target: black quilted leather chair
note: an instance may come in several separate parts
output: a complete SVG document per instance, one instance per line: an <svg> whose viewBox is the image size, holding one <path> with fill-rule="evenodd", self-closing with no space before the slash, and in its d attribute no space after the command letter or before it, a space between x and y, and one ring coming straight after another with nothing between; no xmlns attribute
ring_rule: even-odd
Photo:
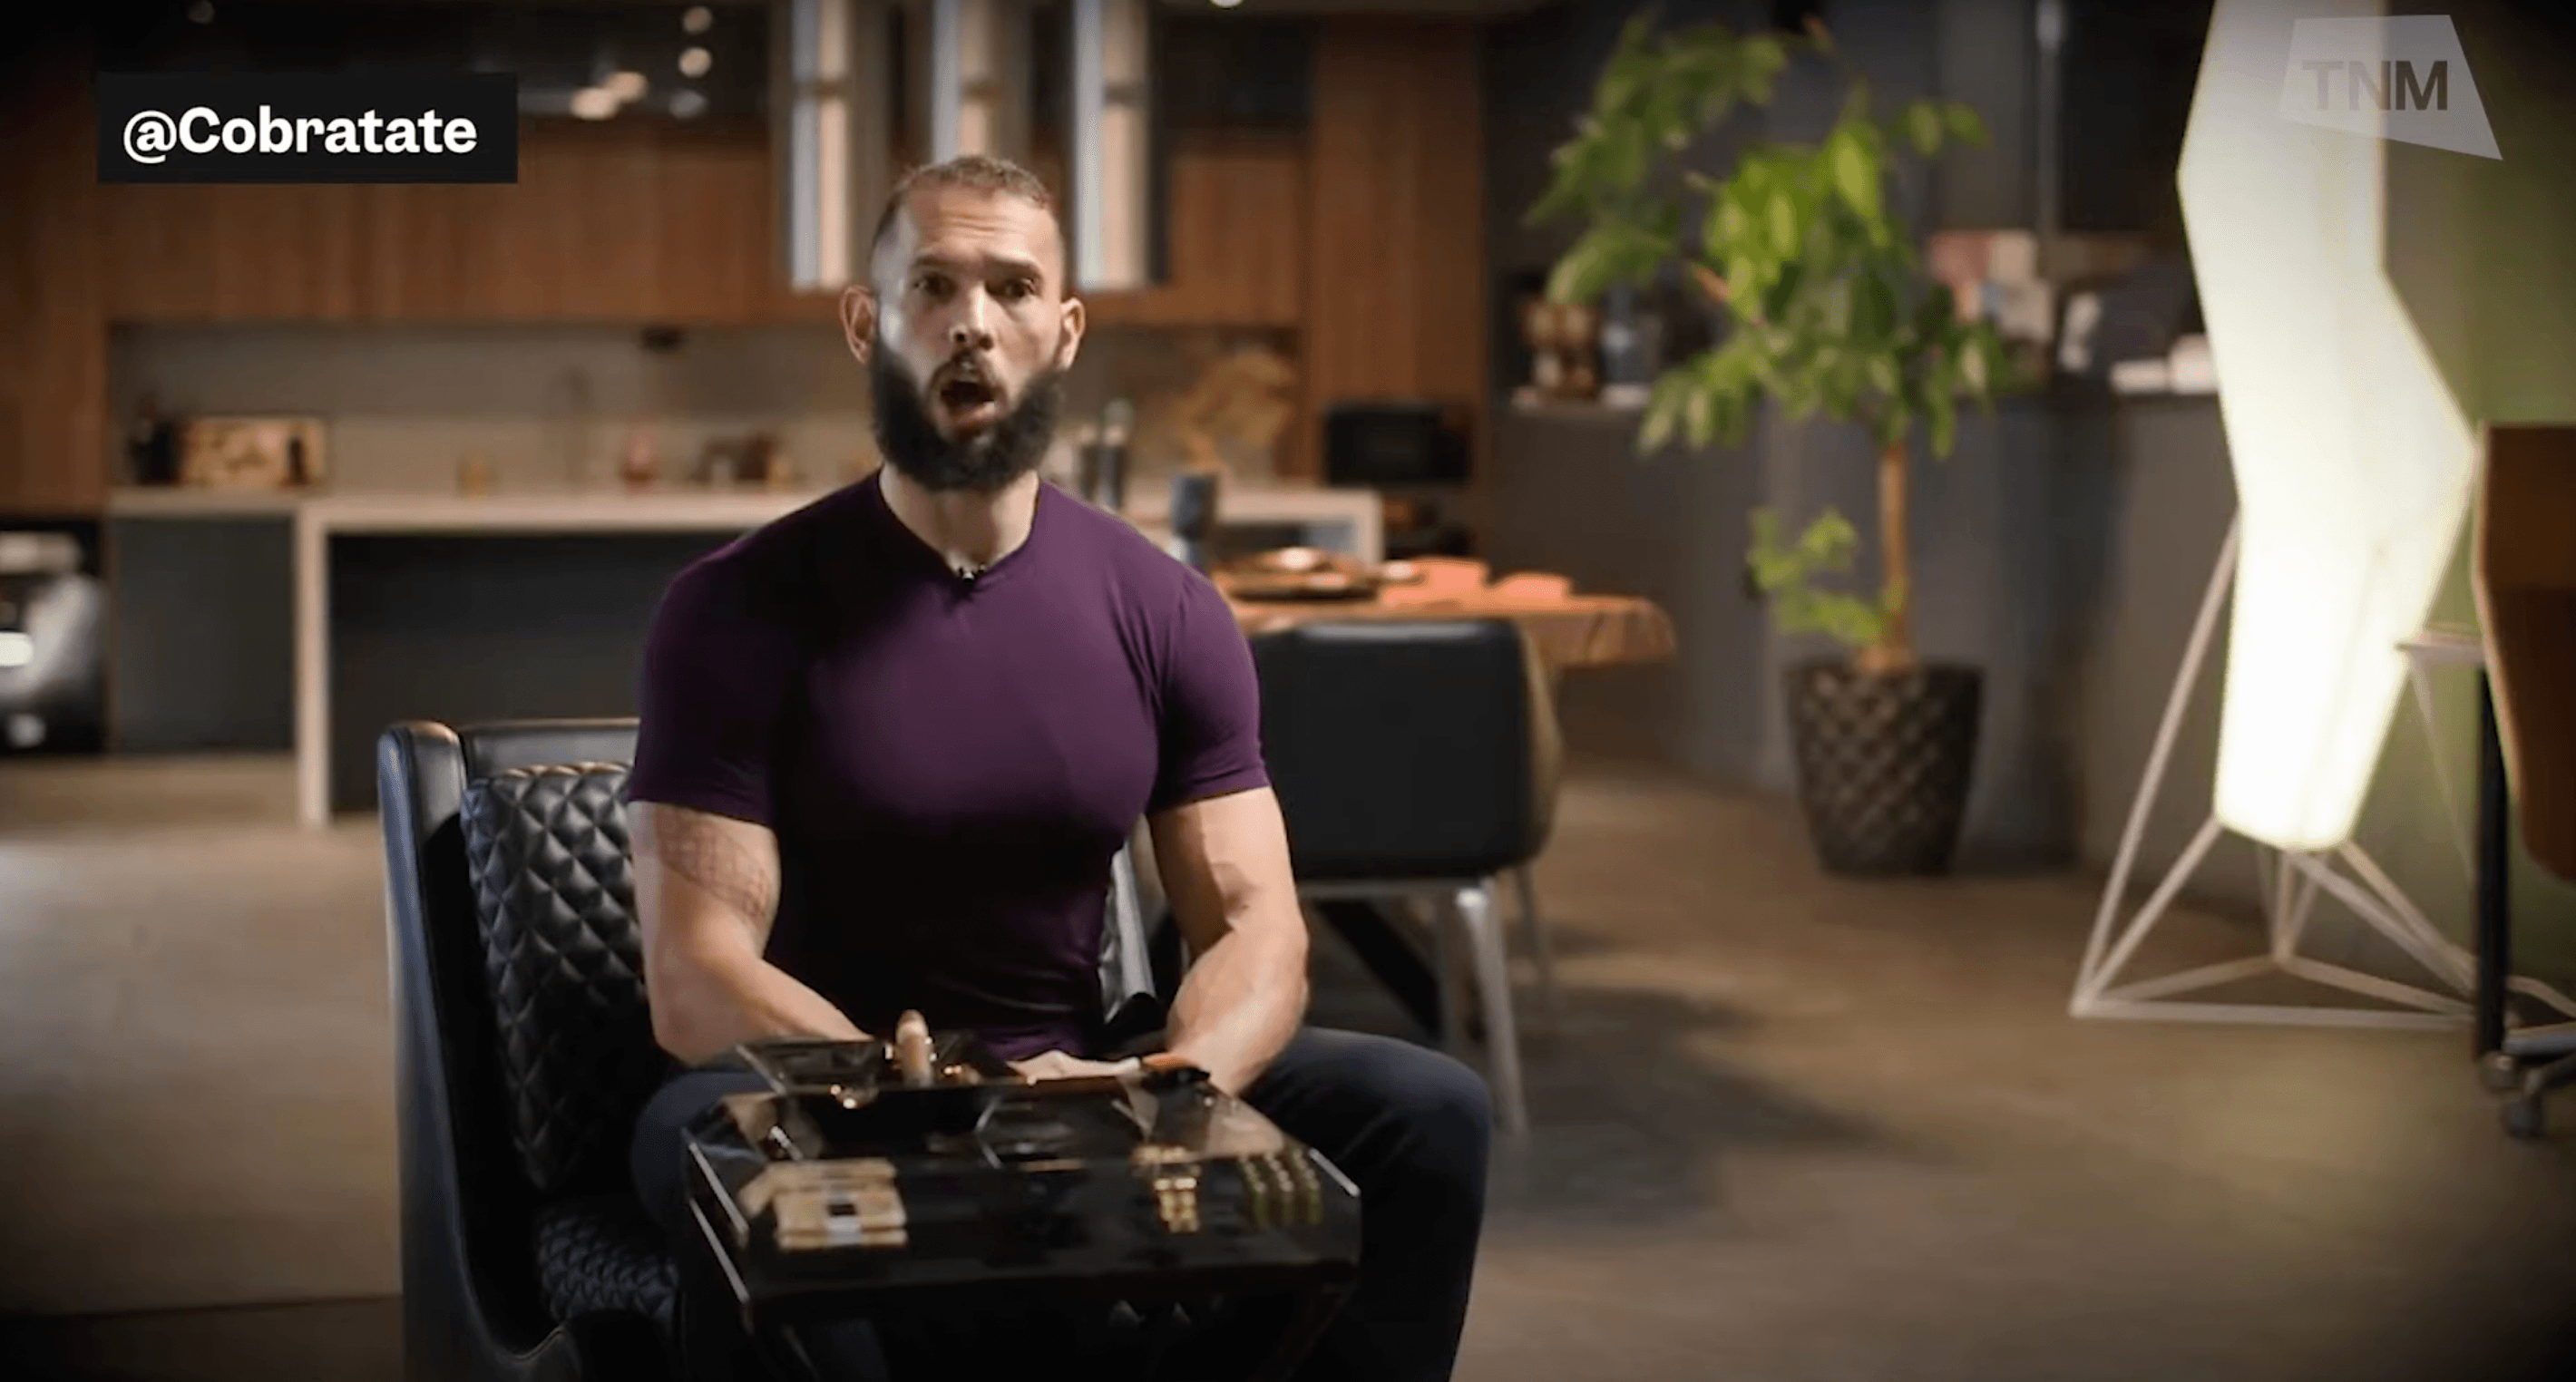
<svg viewBox="0 0 2576 1382"><path fill-rule="evenodd" d="M397 724L380 738L377 761L387 866L396 1025L406 1370L417 1382L536 1382L541 1379L674 1377L665 1339L675 1268L625 1189L625 1152L635 1114L671 1066L653 1040L645 1001L620 791L635 738L633 721L537 722L459 730L432 723Z"/></svg>
<svg viewBox="0 0 2576 1382"><path fill-rule="evenodd" d="M652 1037L632 898L631 857L621 796L636 734L633 720L529 722L459 729L425 721L392 726L378 742L378 770L395 984L402 1251L407 1370L418 1382L506 1382L597 1377L648 1382L676 1376L668 1342L676 1268L628 1191L626 1155L637 1113L674 1066ZM1143 1039L1160 1027L1177 974L1156 975L1140 918L1132 855L1123 851L1113 863L1112 913L1101 962L1103 1017L1110 1038Z"/></svg>

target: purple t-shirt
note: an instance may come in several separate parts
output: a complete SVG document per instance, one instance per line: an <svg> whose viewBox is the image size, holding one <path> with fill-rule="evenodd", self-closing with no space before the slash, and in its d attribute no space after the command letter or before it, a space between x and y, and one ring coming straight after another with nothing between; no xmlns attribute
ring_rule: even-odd
<svg viewBox="0 0 2576 1382"><path fill-rule="evenodd" d="M1141 816L1189 801L1267 785L1250 649L1214 585L1116 518L1042 483L1028 540L973 581L960 577L892 514L873 475L766 526L693 565L674 580L653 618L643 664L640 732L627 795L766 825L779 840L782 891L767 958L880 1035L909 1007L940 1029L972 1029L1008 1059L1056 1048L1082 1053L1100 1012L1099 959L1111 860Z"/></svg>

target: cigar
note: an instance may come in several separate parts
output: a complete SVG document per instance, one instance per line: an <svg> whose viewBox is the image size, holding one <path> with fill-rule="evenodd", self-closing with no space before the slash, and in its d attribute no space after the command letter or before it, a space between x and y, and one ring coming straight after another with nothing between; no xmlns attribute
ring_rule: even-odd
<svg viewBox="0 0 2576 1382"><path fill-rule="evenodd" d="M932 1046L930 1032L924 1017L916 1011L905 1011L897 1022L894 1044L897 1063L904 1083L911 1086L926 1086L933 1083Z"/></svg>

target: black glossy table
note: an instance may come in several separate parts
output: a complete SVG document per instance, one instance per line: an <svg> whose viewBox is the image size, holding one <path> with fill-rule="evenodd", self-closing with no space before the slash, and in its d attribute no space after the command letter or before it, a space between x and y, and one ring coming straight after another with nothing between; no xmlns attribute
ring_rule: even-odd
<svg viewBox="0 0 2576 1382"><path fill-rule="evenodd" d="M839 1101L810 1090L734 1096L690 1129L687 1146L692 1212L752 1337L773 1343L799 1324L1005 1302L1141 1308L1252 1298L1284 1302L1282 1330L1254 1377L1281 1377L1305 1354L1358 1274L1359 1194L1334 1166L1192 1071L1021 1085L991 1061L961 1061L944 1041L943 1068L979 1063L1000 1073L963 1085L905 1089L879 1077L887 1057L863 1058L846 1084L856 1100Z"/></svg>

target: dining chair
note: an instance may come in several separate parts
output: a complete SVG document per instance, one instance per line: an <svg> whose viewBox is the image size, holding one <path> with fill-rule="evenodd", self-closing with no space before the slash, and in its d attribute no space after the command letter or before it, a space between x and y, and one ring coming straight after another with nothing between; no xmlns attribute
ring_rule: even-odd
<svg viewBox="0 0 2576 1382"><path fill-rule="evenodd" d="M1455 958L1466 960L1483 1029L1488 1077L1505 1131L1525 1132L1528 1120L1508 952L1494 894L1504 876L1515 876L1544 991L1553 1002L1553 975L1528 870L1551 833L1560 751L1547 677L1530 639L1509 619L1314 621L1252 639L1261 689L1263 749L1287 825L1293 866L1303 900L1429 901L1444 1045L1463 1046L1466 1023Z"/></svg>

